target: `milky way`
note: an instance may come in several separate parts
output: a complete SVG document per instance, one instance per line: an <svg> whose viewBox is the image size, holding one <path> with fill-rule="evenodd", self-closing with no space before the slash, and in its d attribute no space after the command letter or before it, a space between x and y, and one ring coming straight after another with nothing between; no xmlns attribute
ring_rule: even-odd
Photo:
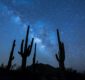
<svg viewBox="0 0 85 80"><path fill-rule="evenodd" d="M15 38L17 42L16 43L15 55L15 59L14 63L16 63L20 65L21 61L21 59L17 52L20 48L20 44L22 39L25 38L26 31L27 27L27 25L30 25L30 35L29 42L33 36L34 37L37 44L37 60L41 63L49 64L55 67L58 67L58 63L55 57L56 52L58 51L58 47L56 33L56 31L57 27L60 31L61 38L64 43L65 43L66 61L65 60L66 67L68 67L79 70L85 70L85 62L84 64L85 58L85 53L84 55L85 49L85 36L84 38L85 30L85 0L0 0L0 63L2 63L6 64L8 59L8 58L12 43L12 42ZM33 52L32 51L32 55L28 58L28 65L30 65L31 64Z"/></svg>

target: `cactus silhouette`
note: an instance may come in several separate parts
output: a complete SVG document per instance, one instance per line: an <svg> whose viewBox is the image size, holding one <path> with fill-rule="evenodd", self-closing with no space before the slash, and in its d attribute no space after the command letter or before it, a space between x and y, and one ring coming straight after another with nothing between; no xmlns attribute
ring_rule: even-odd
<svg viewBox="0 0 85 80"><path fill-rule="evenodd" d="M32 49L34 38L32 38L32 40L29 46L28 45L28 41L29 29L31 27L28 26L26 35L25 44L24 46L24 40L22 40L21 44L21 48L19 52L17 52L21 55L22 59L22 67L21 65L22 69L24 69L26 68L26 65L27 57L30 56Z"/></svg>
<svg viewBox="0 0 85 80"><path fill-rule="evenodd" d="M58 28L57 30L57 34L58 42L59 50L57 55L56 53L56 59L58 60L59 64L59 68L63 70L64 69L65 69L64 63L65 59L65 53L64 44L65 43L61 42L59 32Z"/></svg>
<svg viewBox="0 0 85 80"><path fill-rule="evenodd" d="M35 44L34 54L33 59L33 71L35 71L35 67L36 57L36 42Z"/></svg>
<svg viewBox="0 0 85 80"><path fill-rule="evenodd" d="M9 59L7 67L8 71L10 69L12 65L12 61L14 60L13 51L14 53L15 44L16 40L13 41L12 49L10 53Z"/></svg>

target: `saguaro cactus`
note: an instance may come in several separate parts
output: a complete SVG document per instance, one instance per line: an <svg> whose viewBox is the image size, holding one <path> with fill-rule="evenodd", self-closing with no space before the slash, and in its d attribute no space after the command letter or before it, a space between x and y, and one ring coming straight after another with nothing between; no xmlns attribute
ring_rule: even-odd
<svg viewBox="0 0 85 80"><path fill-rule="evenodd" d="M14 60L13 51L14 53L15 43L17 41L14 40L13 42L12 49L10 53L9 59L7 67L8 71L10 69L12 65L12 61Z"/></svg>
<svg viewBox="0 0 85 80"><path fill-rule="evenodd" d="M33 71L35 71L35 67L36 57L36 42L35 44L34 54L33 59Z"/></svg>
<svg viewBox="0 0 85 80"><path fill-rule="evenodd" d="M61 42L59 32L58 28L57 30L57 34L58 42L59 50L57 55L56 53L56 59L58 60L59 64L59 68L63 70L64 69L65 69L64 63L65 59L65 53L64 44L65 43Z"/></svg>
<svg viewBox="0 0 85 80"><path fill-rule="evenodd" d="M21 65L22 69L24 69L26 68L26 64L27 58L31 53L33 44L34 39L33 37L31 43L28 47L28 41L29 29L29 25L28 27L26 35L25 44L24 46L24 40L22 40L21 44L21 48L19 52L17 52L21 55L22 59L22 67Z"/></svg>

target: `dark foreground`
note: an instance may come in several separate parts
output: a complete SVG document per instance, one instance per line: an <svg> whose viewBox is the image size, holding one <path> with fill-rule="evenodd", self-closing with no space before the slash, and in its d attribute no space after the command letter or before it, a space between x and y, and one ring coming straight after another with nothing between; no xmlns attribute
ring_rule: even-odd
<svg viewBox="0 0 85 80"><path fill-rule="evenodd" d="M85 80L85 78L84 74L78 73L75 71L70 69L68 70L62 71L58 69L56 69L48 65L38 64L34 67L37 69L33 70L31 65L30 67L29 67L25 70L19 70L21 69L13 70L9 70L11 71L4 69L0 69L0 80Z"/></svg>

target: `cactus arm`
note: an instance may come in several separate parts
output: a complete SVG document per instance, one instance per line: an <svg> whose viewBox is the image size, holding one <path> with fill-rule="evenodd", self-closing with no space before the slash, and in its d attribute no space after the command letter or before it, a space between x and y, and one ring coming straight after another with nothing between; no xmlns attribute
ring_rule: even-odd
<svg viewBox="0 0 85 80"><path fill-rule="evenodd" d="M18 51L18 54L22 56L23 56L23 53L22 53Z"/></svg>
<svg viewBox="0 0 85 80"><path fill-rule="evenodd" d="M28 26L26 36L25 43L24 52L27 48L28 44L28 40L29 30L30 26Z"/></svg>
<svg viewBox="0 0 85 80"><path fill-rule="evenodd" d="M30 45L30 50L31 50L33 45L34 39L33 37Z"/></svg>
<svg viewBox="0 0 85 80"><path fill-rule="evenodd" d="M34 39L33 37L30 45L29 44L27 51L28 49L28 56L29 56L32 50Z"/></svg>
<svg viewBox="0 0 85 80"><path fill-rule="evenodd" d="M57 54L55 55L57 60L59 61L58 55Z"/></svg>
<svg viewBox="0 0 85 80"><path fill-rule="evenodd" d="M22 40L21 45L20 51L18 51L18 55L19 53L22 57L23 55L23 48L24 40Z"/></svg>

